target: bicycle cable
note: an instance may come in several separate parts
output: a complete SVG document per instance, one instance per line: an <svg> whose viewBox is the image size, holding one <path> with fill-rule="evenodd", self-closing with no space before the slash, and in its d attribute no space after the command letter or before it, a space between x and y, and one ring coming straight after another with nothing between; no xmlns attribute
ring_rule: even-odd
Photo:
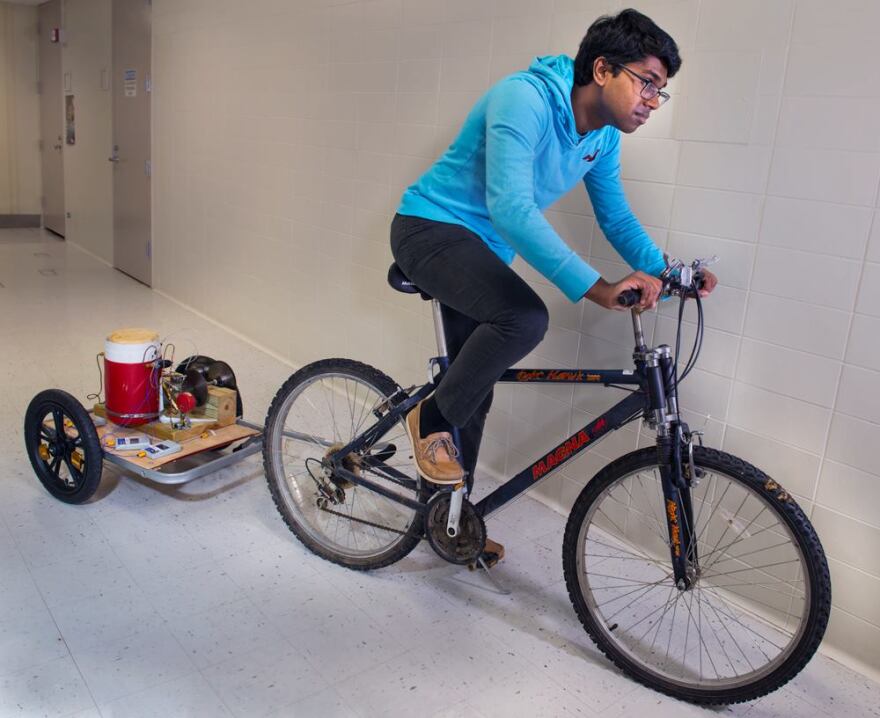
<svg viewBox="0 0 880 718"><path fill-rule="evenodd" d="M672 390L678 403L678 386L687 376L695 366L700 355L704 336L704 314L698 290L694 294L697 310L697 321L694 342L690 354L680 375L678 369L678 360L681 348L681 333L684 316L684 308L686 300L686 294L681 294L676 331L675 350L673 361L673 371Z"/></svg>

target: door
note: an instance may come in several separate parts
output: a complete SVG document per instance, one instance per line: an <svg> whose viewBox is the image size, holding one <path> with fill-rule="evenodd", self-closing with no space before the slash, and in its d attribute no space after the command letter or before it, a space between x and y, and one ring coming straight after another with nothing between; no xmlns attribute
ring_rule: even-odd
<svg viewBox="0 0 880 718"><path fill-rule="evenodd" d="M42 201L43 226L61 236L65 236L65 220L63 154L64 141L63 137L64 115L62 80L61 36L62 14L61 0L52 0L39 5L39 62L41 129Z"/></svg>
<svg viewBox="0 0 880 718"><path fill-rule="evenodd" d="M149 0L112 0L113 106L113 146L110 160L114 165L114 267L147 285L151 284L152 264L151 253L150 120L151 24Z"/></svg>

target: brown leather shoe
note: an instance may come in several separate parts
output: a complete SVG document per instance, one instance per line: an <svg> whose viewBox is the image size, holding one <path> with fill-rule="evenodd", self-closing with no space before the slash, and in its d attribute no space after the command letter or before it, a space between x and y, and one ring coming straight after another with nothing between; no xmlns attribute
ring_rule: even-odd
<svg viewBox="0 0 880 718"><path fill-rule="evenodd" d="M429 482L442 485L452 485L460 483L464 478L464 472L457 459L458 452L455 447L450 432L438 432L430 434L426 438L421 438L420 429L420 419L421 401L406 417L406 427L411 443L418 473Z"/></svg>

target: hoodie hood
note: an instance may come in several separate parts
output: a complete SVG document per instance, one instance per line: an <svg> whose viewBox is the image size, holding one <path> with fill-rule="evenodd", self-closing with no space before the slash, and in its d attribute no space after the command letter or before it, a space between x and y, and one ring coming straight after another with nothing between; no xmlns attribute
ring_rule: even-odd
<svg viewBox="0 0 880 718"><path fill-rule="evenodd" d="M555 123L560 135L567 138L573 146L579 145L583 138L577 131L571 104L571 96L574 80L573 59L565 55L535 57L526 74L535 80L537 84L545 89L555 109Z"/></svg>

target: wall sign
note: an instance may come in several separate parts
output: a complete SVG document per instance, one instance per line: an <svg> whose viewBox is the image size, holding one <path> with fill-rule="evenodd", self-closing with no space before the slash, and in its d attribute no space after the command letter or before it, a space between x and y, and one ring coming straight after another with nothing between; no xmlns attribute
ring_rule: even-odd
<svg viewBox="0 0 880 718"><path fill-rule="evenodd" d="M124 72L124 97L137 97L137 71L134 69L126 69Z"/></svg>

